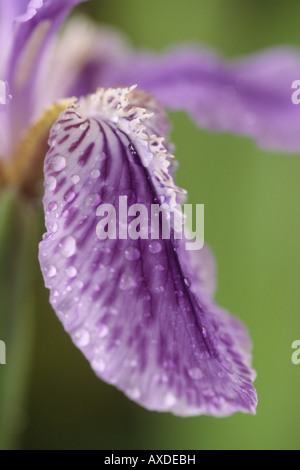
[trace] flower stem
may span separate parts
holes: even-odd
[[[35,278],[37,270],[37,251],[38,221],[33,209],[16,191],[10,189],[0,194],[0,339],[6,343],[6,365],[0,365],[0,450],[15,449],[18,445],[18,439],[26,418],[24,408],[26,401],[32,352],[33,348],[35,301]]]

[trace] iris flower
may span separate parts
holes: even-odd
[[[39,259],[46,286],[50,291],[51,305],[75,344],[82,352],[99,378],[119,388],[131,399],[150,410],[167,411],[183,416],[206,414],[217,416],[227,416],[238,411],[255,413],[257,402],[253,381],[255,374],[251,367],[251,342],[242,323],[215,304],[213,299],[216,285],[214,260],[208,246],[197,252],[186,250],[184,240],[175,240],[173,228],[170,240],[121,239],[100,241],[96,234],[98,220],[97,207],[101,204],[112,204],[118,209],[119,196],[127,196],[129,204],[142,203],[148,207],[160,201],[173,209],[179,209],[186,193],[175,185],[172,146],[168,141],[169,123],[163,108],[186,110],[200,126],[216,131],[229,131],[254,138],[262,147],[290,151],[300,150],[299,115],[290,100],[291,84],[299,67],[299,58],[292,50],[275,49],[237,62],[228,63],[212,52],[195,45],[173,48],[159,55],[133,51],[118,33],[90,24],[82,18],[71,20],[59,37],[57,32],[68,13],[81,0],[0,0],[0,78],[0,186],[2,191],[13,186],[25,198],[35,202],[41,195],[39,184],[44,175],[45,192],[43,201],[47,231],[39,247]]]

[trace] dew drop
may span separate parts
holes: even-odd
[[[66,165],[66,160],[64,157],[58,156],[56,157],[54,157],[51,162],[51,165],[54,171],[59,172],[65,169]]]
[[[45,269],[45,273],[48,278],[52,278],[56,276],[57,272],[57,270],[55,266],[51,265],[50,265]]]
[[[103,338],[106,337],[109,331],[109,329],[107,325],[103,323],[99,323],[98,326],[98,334],[99,338]]]
[[[71,178],[71,182],[75,185],[79,183],[80,182],[80,178],[79,175],[73,175]]]
[[[68,191],[64,196],[64,200],[68,203],[70,203],[75,199],[76,195],[73,191]]]
[[[100,171],[96,169],[95,169],[90,172],[92,173],[90,173],[92,178],[95,179],[99,178],[100,174]]]
[[[127,260],[131,261],[135,261],[139,259],[140,257],[140,252],[137,248],[131,247],[129,247],[125,252],[125,256]]]
[[[97,372],[101,373],[105,371],[106,367],[106,365],[103,359],[94,359],[91,364],[94,370]]]
[[[66,274],[67,272],[68,277],[72,279],[76,277],[78,273],[77,274],[77,269],[75,267],[71,266],[66,269]]]
[[[46,179],[45,184],[46,189],[48,189],[50,191],[54,191],[56,189],[57,185],[57,181],[55,177],[51,176],[50,177]]]
[[[155,266],[155,270],[159,272],[163,272],[165,271],[165,267],[163,265],[159,264]]]
[[[57,233],[58,229],[58,225],[59,224],[55,223],[50,227],[49,227],[52,234],[53,234]]]
[[[190,279],[186,277],[185,279],[184,277],[184,283],[187,287],[191,287],[192,282],[191,281]]]
[[[173,406],[176,402],[176,397],[171,393],[167,393],[164,398],[164,404],[169,408]]]
[[[57,203],[53,201],[49,203],[48,207],[49,211],[55,211],[57,208]]]
[[[74,340],[75,344],[79,347],[84,347],[88,345],[90,341],[90,336],[89,332],[85,329],[81,329],[75,333]]]
[[[55,131],[59,131],[61,127],[62,126],[58,123],[57,123],[53,125],[52,129]]]
[[[184,294],[183,293],[180,289],[179,291],[175,291],[175,295],[176,293],[178,297],[183,297]]]
[[[154,290],[155,293],[163,293],[164,291],[165,290],[163,286],[157,286],[159,287],[155,287]]]
[[[132,276],[128,275],[129,274],[124,274],[121,279],[120,282],[119,286],[121,290],[129,290],[134,288],[135,286],[136,288],[136,283]]]
[[[56,139],[53,137],[51,137],[48,141],[49,146],[52,148],[54,148],[56,144]]]
[[[149,244],[149,250],[152,254],[156,254],[160,253],[162,248],[161,249],[161,244],[157,241],[155,241]]]
[[[96,206],[100,204],[101,200],[101,199],[100,195],[95,193],[88,196],[87,200],[87,204],[91,206]]]
[[[70,236],[69,236],[60,244],[62,251],[63,255],[67,258],[69,258],[73,256],[75,254],[76,250],[76,241],[74,237]]]
[[[203,396],[209,399],[214,398],[215,396],[215,392],[211,389],[207,388],[203,390]]]
[[[194,380],[199,380],[203,378],[203,374],[201,370],[198,368],[190,368],[188,372],[189,376]]]
[[[202,327],[201,329],[203,337],[204,338],[206,339],[208,335],[207,336],[207,331],[205,327]]]
[[[127,393],[128,393],[128,395],[131,399],[136,400],[140,399],[141,395],[141,393],[140,389],[136,388],[131,388],[133,389],[129,389]]]
[[[229,347],[233,345],[233,341],[231,337],[226,333],[221,333],[220,336],[221,341],[227,346],[229,346]]]

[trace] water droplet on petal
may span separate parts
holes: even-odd
[[[50,265],[45,269],[45,273],[48,278],[52,278],[56,276],[57,272],[57,270],[55,266],[51,265]]]
[[[154,288],[154,292],[157,293],[163,293],[165,289],[164,288],[163,286],[158,286]]]
[[[136,283],[133,277],[127,274],[124,274],[121,279],[120,281],[120,285],[119,286],[121,290],[129,290],[134,288],[135,286],[136,288]]]
[[[49,211],[55,211],[57,208],[57,203],[53,201],[49,203],[48,207]]]
[[[53,137],[51,137],[48,141],[49,146],[52,148],[54,148],[56,144],[56,139]]]
[[[50,230],[52,234],[53,234],[57,233],[58,229],[58,225],[59,224],[55,223],[50,227],[49,228]]]
[[[136,388],[132,388],[134,389],[129,389],[127,393],[130,398],[134,400],[136,400],[140,399],[141,395],[141,393],[140,389]]]
[[[207,336],[207,332],[206,328],[202,327],[201,332],[202,330],[202,334],[204,338],[207,338],[208,334]]]
[[[154,241],[149,244],[149,250],[152,254],[156,254],[160,253],[162,248],[161,249],[161,245],[158,241]]]
[[[184,294],[183,293],[180,289],[179,291],[175,291],[175,294],[179,297],[183,297]]]
[[[95,169],[91,171],[91,176],[94,180],[95,179],[99,178],[100,174],[100,171],[96,169]]]
[[[88,205],[92,206],[96,206],[100,204],[101,200],[101,199],[100,195],[95,193],[88,196],[87,201]]]
[[[233,345],[233,341],[231,337],[226,333],[221,333],[220,336],[221,341],[227,346],[231,346]]]
[[[140,252],[137,248],[131,247],[129,247],[125,252],[125,256],[127,260],[131,261],[135,261],[139,259],[140,257]]]
[[[209,399],[213,398],[215,397],[215,393],[213,389],[207,388],[203,390],[203,396]]]
[[[54,191],[56,189],[57,185],[57,181],[55,177],[51,176],[50,177],[46,179],[45,184],[45,188],[49,190],[50,191]]]
[[[71,178],[71,182],[75,185],[79,183],[80,179],[79,175],[73,175]]]
[[[66,160],[64,157],[58,156],[51,159],[51,165],[54,171],[59,172],[65,169],[66,165]]]
[[[77,269],[75,267],[71,266],[66,269],[66,272],[69,278],[75,278],[77,275]]]
[[[197,368],[193,368],[189,369],[188,373],[190,377],[194,380],[199,380],[203,378],[203,374],[201,370],[200,369],[196,367]]]
[[[103,323],[100,323],[97,325],[98,329],[98,334],[99,338],[103,338],[108,335],[109,329],[107,325]]]
[[[74,237],[70,236],[69,235],[60,245],[63,255],[67,258],[69,258],[73,256],[75,254],[76,250],[76,241]]]
[[[163,265],[159,264],[155,266],[155,270],[161,272],[165,271],[165,267]]]
[[[75,199],[76,195],[73,191],[68,191],[64,196],[64,200],[68,203],[70,203]]]
[[[62,126],[58,123],[57,123],[53,125],[52,129],[55,131],[59,131],[61,127]]]
[[[101,373],[105,371],[106,367],[106,365],[103,359],[94,359],[91,364],[96,373]]]
[[[184,277],[184,283],[187,287],[191,287],[192,282],[191,281],[190,279],[186,277],[185,279]]]
[[[82,330],[77,331],[74,336],[74,340],[75,344],[79,347],[84,347],[88,345],[90,341],[90,336],[89,332],[85,329],[80,329]]]
[[[176,402],[177,401],[175,396],[171,393],[167,393],[165,396],[164,401],[164,405],[165,403],[166,407],[170,407],[169,408],[173,406]]]

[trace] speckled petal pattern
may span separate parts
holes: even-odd
[[[158,112],[158,106],[152,106],[153,115],[147,110],[137,106],[139,94],[131,89],[102,89],[92,96],[74,103],[62,113],[52,129],[49,143],[51,147],[45,159],[45,192],[44,203],[47,231],[40,245],[39,257],[46,285],[50,291],[51,304],[75,344],[83,353],[99,377],[122,390],[131,399],[151,410],[168,411],[184,416],[203,414],[226,416],[238,411],[255,413],[257,398],[252,384],[253,374],[249,362],[251,345],[245,330],[239,322],[218,308],[211,299],[214,288],[212,261],[207,251],[193,263],[188,258],[194,254],[185,252],[184,240],[174,240],[174,230],[170,240],[127,239],[101,240],[97,237],[98,211],[99,204],[112,204],[118,213],[120,196],[127,196],[128,205],[142,202],[147,208],[161,200],[176,211],[183,193],[175,184],[172,178],[169,153],[163,139],[152,133],[164,129],[162,113]],[[140,95],[141,106],[148,102],[144,95]]]

